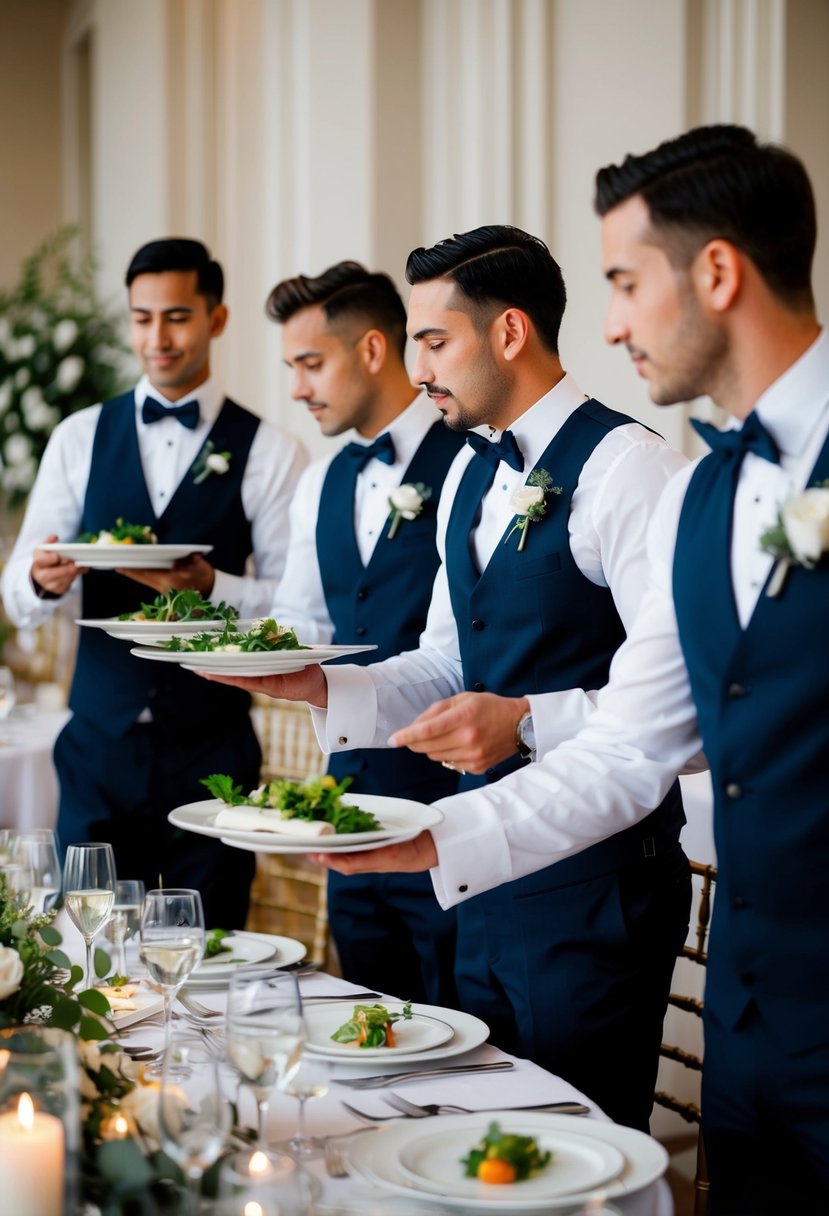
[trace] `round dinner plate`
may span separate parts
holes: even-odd
[[[451,1032],[451,1037],[440,1045],[422,1046],[400,1053],[395,1049],[384,1048],[367,1051],[351,1048],[343,1049],[343,1045],[325,1041],[324,1035],[331,1032],[350,1018],[356,1001],[344,999],[340,1002],[326,1002],[324,1006],[306,1006],[304,1016],[313,1018],[313,1042],[307,1045],[314,1055],[340,1064],[352,1066],[369,1065],[376,1071],[379,1057],[393,1068],[398,1061],[407,1068],[414,1063],[437,1061],[459,1055],[477,1048],[489,1038],[489,1028],[481,1019],[458,1010],[423,1004],[413,1003],[412,1010],[417,1019],[432,1019],[446,1026]],[[401,1002],[383,1001],[387,1008],[398,1009],[402,1007]],[[395,1027],[405,1027],[407,1023],[397,1022]]]
[[[147,643],[159,644],[175,636],[187,636],[206,631],[222,631],[226,622],[221,619],[211,619],[180,621],[159,621],[119,620],[114,618],[94,619],[80,619],[75,620],[76,625],[101,629],[113,637]],[[252,622],[233,621],[233,628],[248,629]]]
[[[433,1189],[441,1184],[427,1178],[412,1177],[413,1171],[432,1172],[437,1168],[431,1159],[431,1145],[425,1147],[426,1164],[421,1153],[407,1151],[427,1137],[436,1137],[438,1129],[426,1130],[419,1121],[400,1120],[351,1139],[348,1150],[351,1169],[372,1184],[429,1203],[476,1212],[511,1214],[523,1212],[569,1209],[586,1201],[599,1186],[606,1199],[622,1198],[657,1181],[667,1169],[668,1156],[663,1146],[642,1132],[609,1122],[543,1112],[528,1113],[488,1111],[473,1115],[441,1115],[439,1133],[458,1150],[456,1183],[463,1185],[461,1158],[481,1139],[490,1122],[497,1121],[505,1131],[535,1136],[542,1143],[552,1145],[559,1134],[615,1149],[622,1157],[622,1169],[600,1184],[591,1182],[583,1191],[556,1192],[555,1157],[546,1170],[526,1182],[500,1186],[472,1183],[485,1189],[479,1196]],[[403,1154],[414,1167],[402,1165]]]
[[[333,659],[376,649],[375,645],[315,645],[304,649],[275,651],[229,652],[216,652],[168,651],[146,646],[132,648],[131,653],[137,657],[158,661],[178,663],[187,670],[234,676],[254,676],[286,674],[302,670],[306,667]]]
[[[341,796],[344,804],[353,805],[373,814],[381,824],[381,828],[371,831],[320,836],[310,834],[306,836],[286,835],[270,831],[239,831],[214,825],[219,810],[226,809],[223,803],[215,799],[188,804],[174,809],[168,816],[169,822],[182,829],[217,838],[234,847],[257,852],[285,853],[289,852],[306,853],[310,852],[359,851],[381,845],[411,839],[421,831],[440,822],[443,816],[437,808],[410,800],[377,795],[345,795]]]
[[[184,986],[188,988],[218,989],[228,987],[232,976],[245,966],[252,966],[268,964],[275,968],[284,967],[299,961],[307,954],[306,946],[294,939],[277,935],[237,931],[224,940],[232,948],[232,957],[224,962],[225,955],[220,955],[214,960],[206,960],[190,975]]]
[[[100,570],[122,568],[168,569],[173,567],[175,562],[192,554],[206,554],[212,551],[213,544],[163,544],[159,543],[134,545],[113,543],[109,544],[50,542],[37,546],[42,550],[55,553],[83,567]]]
[[[395,1047],[360,1048],[354,1043],[341,1043],[332,1040],[331,1035],[351,1017],[355,1002],[346,1003],[347,1013],[337,1012],[329,1005],[304,1008],[304,1019],[308,1034],[305,1049],[313,1054],[338,1059],[356,1056],[359,1060],[384,1059],[391,1063],[397,1056],[426,1051],[443,1045],[454,1038],[454,1029],[445,1020],[414,1012],[410,1020],[400,1019],[394,1023]],[[403,1012],[403,1002],[382,1001],[383,1006],[391,1013]]]

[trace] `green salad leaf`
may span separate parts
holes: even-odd
[[[162,592],[150,603],[142,603],[139,611],[120,614],[116,619],[167,622],[222,619],[227,622],[235,620],[238,616],[237,609],[223,601],[216,605],[204,598],[197,589],[172,589]]]
[[[177,652],[268,652],[290,650],[305,650],[311,648],[300,643],[294,630],[280,625],[270,617],[256,622],[248,632],[237,632],[229,620],[222,631],[207,631],[185,638],[175,637],[162,644],[162,648]]]
[[[78,537],[78,541],[82,543],[107,543],[148,544],[157,543],[157,538],[148,525],[140,525],[127,523],[120,516],[113,527],[96,532],[85,532]]]
[[[344,1043],[356,1042],[359,1048],[371,1048],[387,1046],[394,1047],[394,1036],[392,1028],[396,1021],[412,1019],[411,1001],[408,1001],[400,1013],[391,1013],[383,1004],[366,1005],[358,1004],[354,1006],[352,1017],[330,1036],[333,1041]]]
[[[308,821],[326,821],[334,825],[337,834],[374,830],[381,826],[375,816],[354,806],[342,803],[341,797],[351,783],[351,777],[345,777],[338,783],[329,775],[313,778],[305,782],[278,779],[264,784],[248,795],[243,795],[241,786],[233,782],[232,776],[222,774],[213,774],[200,780],[212,795],[230,806],[246,806],[267,810],[281,811],[284,819],[300,819]]]
[[[229,953],[232,952],[232,948],[224,943],[224,939],[229,936],[229,931],[221,929],[215,929],[210,931],[205,941],[204,958],[211,958],[225,952]]]
[[[486,1161],[496,1160],[509,1163],[515,1171],[515,1181],[522,1181],[528,1178],[531,1172],[542,1169],[550,1162],[552,1155],[549,1150],[542,1153],[534,1137],[503,1132],[498,1122],[492,1122],[482,1140],[470,1150],[466,1158],[462,1159],[466,1176],[475,1178],[479,1176],[480,1166]]]

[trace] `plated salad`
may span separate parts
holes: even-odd
[[[333,1041],[341,1043],[354,1043],[357,1048],[396,1047],[394,1023],[400,1020],[408,1020],[412,1018],[411,1002],[407,1002],[400,1013],[392,1013],[382,1004],[366,1005],[358,1004],[354,1006],[352,1017],[330,1036]]]
[[[498,1122],[493,1122],[480,1142],[470,1150],[468,1156],[462,1159],[465,1175],[489,1184],[507,1184],[526,1180],[531,1174],[545,1168],[553,1158],[550,1150],[542,1153],[534,1137],[503,1132]]]
[[[158,542],[158,538],[148,525],[139,525],[127,523],[120,516],[112,528],[103,530],[97,533],[89,532],[81,534],[78,538],[78,543],[101,544],[154,544]]]
[[[138,611],[120,614],[116,619],[126,621],[130,620],[169,623],[179,621],[214,620],[235,621],[238,617],[238,610],[222,601],[217,605],[204,598],[199,591],[193,589],[171,590],[161,593],[150,603],[142,603]]]
[[[298,831],[306,832],[309,824],[327,826],[330,835],[376,830],[381,826],[375,816],[356,807],[342,802],[342,795],[351,783],[351,777],[345,777],[339,784],[330,776],[316,777],[303,782],[280,779],[265,783],[247,795],[243,795],[241,786],[234,783],[232,777],[222,774],[213,774],[200,781],[211,793],[230,808],[253,808],[253,815],[245,818],[252,826],[242,828],[240,822],[240,830],[279,831],[281,826],[293,822]],[[221,826],[221,811],[216,823]],[[224,826],[233,826],[230,820]]]
[[[185,638],[174,637],[161,645],[163,649],[176,652],[244,653],[311,649],[299,642],[294,630],[280,625],[270,617],[255,622],[247,632],[240,632],[232,627],[232,622],[228,620],[223,631],[208,631]]]

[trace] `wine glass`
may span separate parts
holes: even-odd
[[[161,1147],[181,1168],[187,1180],[189,1213],[194,1216],[200,1211],[201,1180],[206,1169],[217,1160],[226,1142],[231,1126],[230,1105],[221,1088],[220,1061],[205,1041],[191,1030],[172,1034],[165,1053],[159,1096],[158,1117]]]
[[[120,975],[126,977],[128,973],[125,942],[135,936],[139,928],[142,902],[145,894],[145,886],[142,880],[117,880],[112,916],[105,926],[105,937],[116,948],[117,956],[115,966]]]
[[[86,986],[91,987],[94,978],[93,955],[93,938],[106,922],[112,910],[116,880],[115,861],[111,844],[92,842],[67,846],[64,866],[64,902],[68,915],[83,937],[86,947]]]
[[[324,1143],[307,1135],[305,1121],[305,1104],[307,1100],[325,1096],[329,1089],[330,1069],[329,1063],[321,1057],[302,1055],[298,1067],[279,1084],[280,1090],[298,1099],[299,1105],[296,1134],[281,1147],[296,1158],[306,1160],[324,1155]]]
[[[280,970],[259,968],[233,975],[229,988],[225,1031],[227,1061],[236,1069],[242,1083],[250,1088],[257,1102],[259,1142],[265,1143],[265,1129],[270,1093],[277,1082],[284,1083],[298,1067],[306,1037],[299,986],[295,976]]]
[[[0,666],[0,722],[4,722],[10,714],[16,703],[16,694],[14,678],[11,670],[5,666]],[[2,734],[0,738],[0,743],[9,743],[11,739],[10,735]]]
[[[10,860],[24,866],[30,871],[31,877],[29,900],[38,914],[50,911],[56,902],[61,886],[61,869],[55,833],[48,829],[36,829],[29,832],[21,833],[12,840],[10,848]]]
[[[203,907],[199,891],[192,889],[162,888],[149,891],[144,897],[140,922],[140,956],[151,978],[161,989],[164,1001],[165,1029],[165,1050],[170,1045],[172,1001],[180,988],[203,958],[205,933]],[[160,1072],[160,1068],[151,1066],[149,1071]]]

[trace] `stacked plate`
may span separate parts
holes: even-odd
[[[514,1213],[573,1208],[599,1192],[608,1199],[625,1196],[655,1182],[666,1170],[668,1159],[664,1148],[645,1134],[619,1125],[557,1114],[498,1111],[469,1115],[441,1116],[438,1122],[426,1119],[390,1124],[382,1133],[354,1137],[349,1152],[352,1169],[372,1184],[425,1201],[469,1211]],[[504,1132],[534,1136],[542,1151],[551,1151],[551,1162],[543,1169],[521,1183],[493,1186],[465,1177],[462,1159],[480,1142],[491,1122],[498,1122]]]
[[[233,652],[189,652],[161,650],[150,646],[140,646],[132,649],[131,654],[144,659],[177,663],[189,670],[232,676],[256,676],[288,674],[299,671],[308,666],[375,649],[375,645],[313,645],[304,649],[273,651]]]
[[[227,623],[222,619],[209,619],[172,622],[137,620],[120,620],[111,618],[95,619],[81,619],[75,621],[79,626],[100,629],[113,637],[128,641],[158,646],[168,641],[174,636],[187,637],[206,631],[222,631]],[[243,631],[249,629],[253,623],[252,619],[232,622],[233,627]]]
[[[294,939],[277,935],[237,931],[222,940],[229,949],[203,961],[186,982],[187,988],[219,989],[228,987],[232,975],[244,967],[268,964],[278,968],[300,961],[306,955],[306,946]]]
[[[357,852],[414,838],[419,832],[440,822],[443,816],[436,808],[414,801],[377,795],[346,795],[341,798],[343,803],[356,806],[374,815],[381,825],[378,830],[322,836],[283,835],[272,831],[230,831],[225,827],[217,828],[214,822],[219,811],[227,809],[224,803],[216,799],[188,804],[177,808],[168,815],[169,822],[181,829],[221,839],[226,844],[249,851],[269,853]]]
[[[85,568],[97,570],[106,570],[119,568],[144,569],[171,569],[177,560],[183,559],[192,554],[206,554],[212,551],[213,545],[188,543],[180,544],[131,544],[113,543],[107,544],[51,542],[38,546],[44,551],[56,553],[65,559]]]
[[[351,1017],[355,1001],[344,1000],[316,1006],[310,1004],[305,1007],[304,1014],[308,1035],[305,1048],[308,1053],[341,1064],[359,1066],[363,1064],[376,1068],[378,1064],[399,1065],[407,1069],[411,1064],[440,1060],[472,1050],[488,1040],[489,1029],[483,1021],[469,1014],[446,1008],[417,1004],[412,1005],[413,1017],[409,1020],[399,1020],[394,1023],[395,1047],[360,1048],[353,1043],[332,1042],[331,1035]],[[382,1004],[392,1013],[402,1012],[403,1003],[384,999]]]

